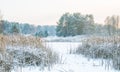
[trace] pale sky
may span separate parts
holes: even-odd
[[[55,25],[56,23],[63,14],[67,12],[73,13],[74,12],[79,12],[83,14],[93,14],[94,16],[95,22],[100,23],[104,23],[105,18],[108,16],[116,15],[120,15],[120,0],[0,0],[0,9],[2,13],[4,16],[4,20],[20,22],[21,23],[28,23],[38,25],[44,25],[48,24],[51,25]]]

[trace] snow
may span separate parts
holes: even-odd
[[[70,50],[70,49],[74,49],[78,47],[81,43],[77,42],[46,42],[46,46],[50,48],[52,48],[52,50],[60,54],[66,54],[67,53],[68,54]]]
[[[49,42],[80,42],[80,41],[85,39],[89,37],[90,36],[84,35],[79,35],[75,36],[63,37],[52,36],[46,37],[48,38],[43,38],[43,40],[45,40]]]
[[[82,55],[73,54],[69,54],[70,49],[71,50],[74,50],[76,48],[80,45],[82,44],[79,42],[47,42],[43,44],[47,45],[46,46],[50,48],[54,51],[59,54],[60,58],[60,61],[56,64],[52,66],[50,70],[46,68],[45,69],[41,71],[39,67],[29,67],[21,68],[23,70],[20,72],[120,72],[115,70],[111,67],[107,68],[106,69],[106,64],[102,65],[102,60],[100,59],[91,59],[87,58]],[[11,71],[14,72],[19,72],[20,70],[20,69],[19,67],[18,70],[19,71],[15,70]]]

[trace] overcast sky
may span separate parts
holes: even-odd
[[[120,15],[120,0],[0,0],[0,9],[3,15],[4,15],[4,19],[10,21],[14,21],[18,22],[27,23],[38,25],[44,25],[49,24],[49,25],[53,24],[52,25],[56,24],[56,23],[62,15],[63,14],[67,12],[73,13],[74,12],[79,12],[83,14],[93,14],[94,16],[95,22],[102,23],[103,23],[106,17],[107,16],[116,15]]]

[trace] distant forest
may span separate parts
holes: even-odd
[[[52,26],[47,25],[45,26],[39,26],[41,25],[36,26],[26,23],[22,24],[22,23],[15,22],[11,22],[3,20],[1,21],[0,28],[0,33],[6,34],[7,35],[14,34],[29,35],[41,37],[54,36],[61,36],[65,37],[69,36],[84,35],[102,35],[107,36],[116,35],[120,35],[120,17],[117,15],[110,16],[106,17],[104,25],[102,24],[95,23],[94,18],[95,17],[91,14],[88,14],[84,15],[80,13],[76,13],[70,14],[71,13],[66,13],[64,14],[63,14],[60,18],[57,23],[57,26],[52,25]]]
[[[66,13],[62,15],[58,22],[58,25],[56,31],[57,36],[65,36],[63,37],[69,36],[84,35],[102,35],[106,36],[115,35],[119,35],[120,33],[120,17],[117,15],[110,16],[106,17],[105,21],[104,19],[104,24],[101,24],[95,23],[94,18],[95,17],[91,14],[84,15],[80,13],[76,13],[70,14],[71,13]]]
[[[21,23],[16,22],[2,21],[3,25],[2,24],[3,30],[3,34],[16,34],[29,35],[37,36],[41,37],[54,36],[56,35],[56,26],[52,25],[53,26],[44,25],[46,26],[39,26],[41,25],[36,26],[26,23],[23,24]]]

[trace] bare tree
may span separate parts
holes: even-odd
[[[119,16],[115,15],[114,15],[111,17],[108,16],[105,20],[105,25],[107,25],[108,34],[111,35],[116,34],[119,27],[119,19],[120,21]]]

